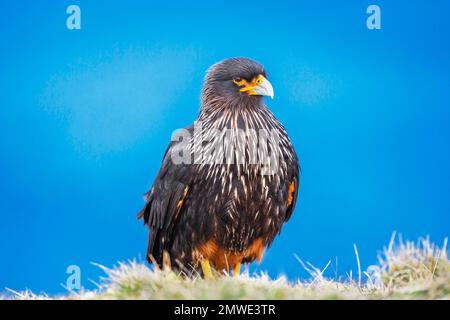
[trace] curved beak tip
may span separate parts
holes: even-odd
[[[271,97],[269,98],[274,99],[274,91],[272,86],[270,85],[269,89],[268,87],[267,89],[266,96]]]
[[[272,85],[267,79],[263,79],[265,80],[257,87],[257,93],[262,95],[264,96],[268,96],[272,99],[274,99],[274,90]]]

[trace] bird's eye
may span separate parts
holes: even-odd
[[[242,82],[242,78],[241,77],[237,77],[233,79],[233,82],[236,84],[240,84]]]

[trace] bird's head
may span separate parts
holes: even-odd
[[[245,99],[260,99],[264,96],[274,97],[274,91],[272,85],[266,78],[266,73],[262,65],[252,60],[245,58],[230,58],[215,64],[209,69],[205,78],[205,82],[203,92],[203,98],[207,100],[212,98],[221,97],[231,99],[235,98],[240,100]]]

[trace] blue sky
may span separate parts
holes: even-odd
[[[0,103],[0,291],[5,287],[21,290],[29,288],[35,291],[64,292],[67,265],[80,265],[82,272],[82,285],[92,289],[89,279],[97,280],[101,273],[90,261],[112,266],[116,261],[144,257],[147,232],[134,216],[144,204],[141,196],[150,186],[173,130],[192,123],[199,110],[199,94],[205,70],[212,64],[226,57],[246,56],[264,63],[274,87],[276,99],[267,103],[287,128],[300,157],[302,168],[302,187],[296,212],[256,270],[267,270],[272,277],[284,272],[292,279],[305,276],[293,253],[320,267],[338,257],[338,274],[357,269],[352,244],[357,243],[363,267],[376,262],[376,254],[388,241],[394,229],[411,239],[427,235],[439,243],[450,233],[450,180],[450,100],[448,94],[450,83],[450,26],[448,1],[356,1],[286,1],[266,2],[220,1],[158,2],[133,0],[123,1],[30,1],[0,2]],[[373,31],[366,29],[366,8],[374,2],[382,9],[382,29]],[[80,5],[82,13],[82,30],[66,29],[66,7],[72,4]]]

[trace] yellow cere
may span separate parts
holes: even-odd
[[[245,92],[249,94],[250,95],[257,95],[255,88],[261,84],[262,84],[265,79],[266,78],[262,75],[258,75],[257,77],[253,78],[251,82],[249,82],[245,79],[243,79],[239,81],[233,80],[236,85],[240,87],[242,87],[239,92]]]

